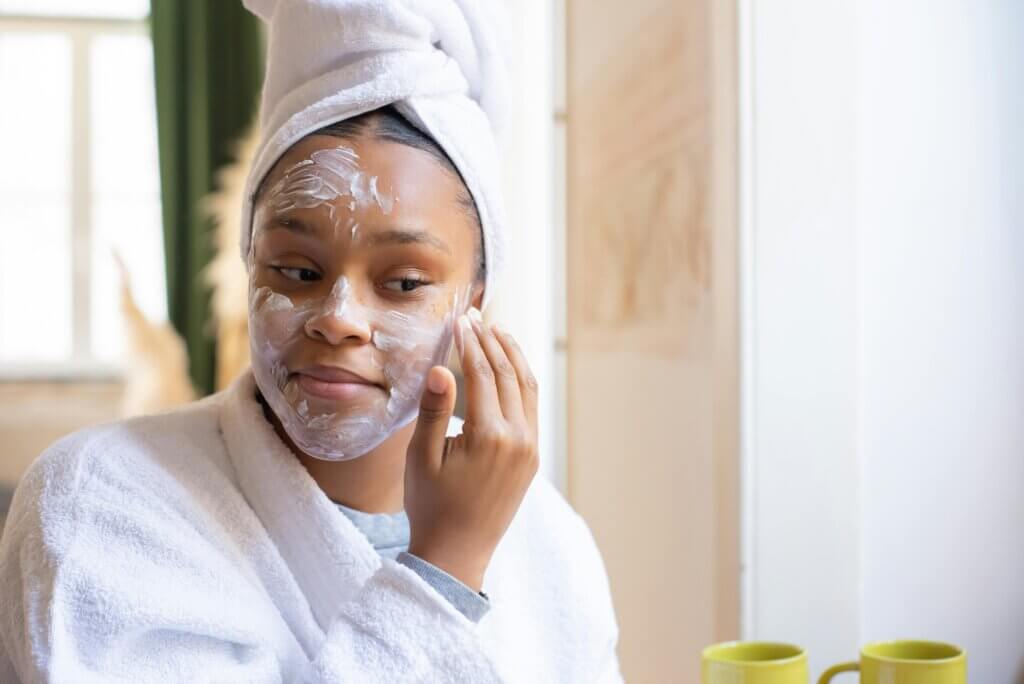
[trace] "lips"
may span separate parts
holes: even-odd
[[[317,365],[295,371],[297,374],[301,374],[323,382],[340,383],[356,383],[360,384],[377,385],[364,377],[354,372],[340,367]]]
[[[326,366],[312,366],[295,372],[294,375],[299,386],[308,394],[332,400],[345,400],[365,397],[382,389],[379,385],[352,371],[338,367]]]

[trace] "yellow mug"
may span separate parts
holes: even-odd
[[[735,641],[709,646],[702,651],[702,684],[808,684],[807,654],[798,646],[779,642]]]
[[[947,643],[918,640],[898,640],[868,644],[861,649],[859,662],[848,662],[831,667],[821,675],[818,684],[828,684],[837,673],[859,671],[861,684],[966,684],[966,652],[963,648]]]

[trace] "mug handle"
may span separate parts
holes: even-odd
[[[848,662],[833,666],[823,672],[818,681],[818,684],[829,684],[829,683],[835,675],[844,672],[850,672],[859,671],[860,666],[860,662]]]

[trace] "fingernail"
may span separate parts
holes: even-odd
[[[482,315],[479,309],[472,307],[468,310],[468,314],[471,319],[478,322],[482,321]]]
[[[439,374],[430,372],[432,373],[428,373],[428,386],[431,391],[437,394],[443,394],[446,388],[446,384]]]

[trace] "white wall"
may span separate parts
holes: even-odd
[[[875,1],[863,3],[860,46],[859,185],[863,319],[862,409],[863,581],[861,633],[868,640],[911,634],[957,642],[968,647],[971,681],[987,684],[1020,682],[1024,675],[1024,251],[1024,4],[1018,1]]]
[[[564,297],[560,275],[566,266],[555,259],[557,231],[565,228],[556,218],[554,199],[555,163],[553,148],[556,109],[553,100],[555,60],[553,38],[554,8],[545,0],[505,0],[511,83],[508,122],[502,146],[505,177],[505,197],[507,212],[506,267],[487,318],[505,324],[520,344],[540,385],[539,426],[540,472],[564,492],[565,453],[562,436],[564,417],[559,407],[565,401],[556,359],[557,316],[563,312],[556,304]]]
[[[859,643],[912,636],[955,641],[969,650],[970,680],[983,684],[1018,683],[1024,676],[1024,299],[1024,4],[1013,0],[901,0],[751,2],[744,2],[746,86],[744,107],[745,351],[745,637],[792,639],[810,648],[813,678],[828,662],[852,656]]]
[[[857,441],[858,327],[855,179],[855,26],[847,0],[776,0],[741,4],[742,39],[741,148],[741,231],[744,235],[742,289],[744,528],[743,637],[790,641],[808,648],[812,673],[855,653],[858,640],[858,556],[859,542]]]

